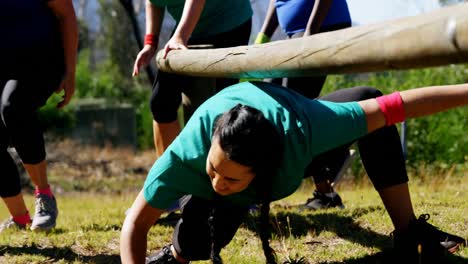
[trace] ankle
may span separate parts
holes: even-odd
[[[35,197],[39,196],[40,195],[46,195],[50,197],[53,197],[53,194],[51,189],[49,185],[46,186],[48,187],[42,187],[36,186],[35,191]]]
[[[27,210],[26,214],[22,215],[12,216],[14,222],[20,225],[23,225],[30,224],[32,221],[28,211]]]

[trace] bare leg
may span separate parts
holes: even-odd
[[[28,212],[27,208],[24,201],[23,197],[21,193],[17,195],[12,197],[2,198],[5,203],[10,213],[13,217],[26,215]]]
[[[408,228],[411,221],[415,219],[415,217],[409,192],[408,183],[403,183],[398,185],[397,185],[386,188],[379,191],[379,194],[387,211],[396,230],[404,230]]]
[[[181,130],[180,123],[179,125],[178,119],[174,121],[169,123],[159,123],[155,121],[153,123],[153,134],[157,157],[160,157],[167,148],[173,141],[177,136]]]
[[[26,170],[30,176],[32,181],[33,181],[34,185],[40,189],[45,189],[49,187],[47,176],[47,164],[46,160],[44,160],[36,164],[24,164],[24,166]]]

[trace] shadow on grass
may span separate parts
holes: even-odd
[[[345,259],[339,262],[321,262],[318,264],[336,264],[340,263],[355,264],[384,264],[407,263],[413,263],[403,260],[395,260],[392,253],[392,239],[390,235],[383,235],[366,228],[361,227],[354,219],[376,211],[386,211],[382,206],[371,206],[370,207],[360,208],[353,211],[351,216],[342,216],[333,211],[310,212],[286,211],[281,211],[271,216],[272,222],[272,234],[280,238],[290,236],[297,237],[306,236],[310,231],[317,236],[321,233],[325,231],[334,233],[341,238],[361,245],[365,247],[374,247],[379,248],[381,252],[362,257]],[[455,255],[449,254],[446,258],[429,263],[431,264],[468,264],[468,259]],[[258,215],[250,215],[243,227],[257,233],[259,228]],[[304,243],[311,245],[315,244],[319,244],[322,242],[312,240]]]
[[[390,249],[376,254],[358,258],[352,258],[337,262],[328,262],[330,261],[322,262],[317,263],[320,264],[344,264],[342,263],[351,264],[393,264],[397,263],[406,264],[406,263],[413,264],[468,264],[468,259],[455,255],[450,255],[446,256],[443,260],[437,259],[432,260],[428,261],[421,261],[423,262],[416,261],[412,262],[407,259],[403,257],[403,259],[396,260],[392,257]]]
[[[332,211],[327,211],[310,213],[306,212],[285,211],[279,212],[272,216],[272,221],[273,227],[272,234],[281,237],[287,237],[291,236],[298,237],[304,236],[311,232],[317,236],[323,231],[333,232],[341,238],[368,247],[376,247],[382,249],[391,247],[391,240],[389,236],[377,233],[369,229],[363,228],[355,222],[355,218],[376,211],[383,210],[381,207],[375,206],[357,209],[352,216],[341,216]],[[243,226],[254,232],[258,232],[259,225],[257,216],[250,216]],[[307,243],[313,244],[317,242],[312,241]]]
[[[121,263],[120,256],[115,254],[111,255],[97,254],[98,255],[89,256],[81,255],[74,252],[71,248],[65,247],[50,247],[44,248],[40,245],[32,244],[33,245],[16,247],[10,246],[0,246],[0,256],[9,255],[16,255],[18,256],[27,254],[28,255],[32,255],[43,256],[48,258],[47,263],[52,263],[56,261],[63,261],[70,262],[79,261],[85,263],[107,263],[111,264],[116,263]]]

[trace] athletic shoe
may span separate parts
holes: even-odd
[[[6,220],[1,223],[0,224],[0,233],[4,231],[4,230],[11,229],[16,229],[21,230],[26,228],[26,225],[19,224],[14,221],[12,217],[10,217],[10,218]]]
[[[153,255],[150,256],[146,258],[146,264],[179,264],[179,262],[177,261],[172,253],[171,248],[170,250],[171,245],[166,245],[168,246],[165,246],[159,251]]]
[[[301,206],[302,211],[303,210],[315,210],[332,208],[336,208],[343,209],[344,207],[341,197],[335,192],[333,192],[333,198],[330,197],[322,193],[317,190],[316,189],[313,193],[313,197],[308,199],[307,199],[306,203]]]
[[[402,257],[406,259],[411,263],[441,263],[441,259],[449,253],[454,253],[461,246],[466,246],[466,240],[461,237],[444,232],[427,222],[430,218],[429,214],[424,214],[419,216],[419,218],[412,221],[408,229],[402,232],[393,231],[394,248],[396,257]]]
[[[39,194],[36,198],[36,203],[35,212],[31,226],[31,230],[44,231],[48,231],[56,226],[56,219],[58,215],[58,210],[56,201],[55,197],[42,194]]]

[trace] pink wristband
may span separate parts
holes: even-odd
[[[397,123],[401,122],[405,120],[404,105],[401,97],[399,92],[395,92],[388,95],[384,95],[376,98],[380,108],[385,117],[386,121],[386,126],[390,126]]]

